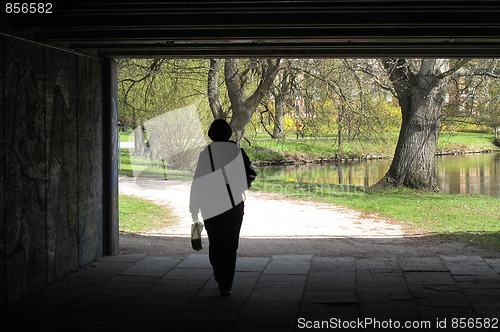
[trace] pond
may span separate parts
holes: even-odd
[[[490,154],[480,154],[436,157],[436,168],[439,185],[443,193],[482,194],[500,198],[500,153],[492,153]],[[292,181],[363,186],[371,186],[381,179],[389,169],[392,160],[377,160],[361,161],[332,164],[313,164],[278,166],[270,166],[256,167],[261,178],[278,177]]]

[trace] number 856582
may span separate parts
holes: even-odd
[[[5,13],[10,14],[52,14],[52,3],[6,3],[5,8]]]

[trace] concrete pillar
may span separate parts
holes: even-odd
[[[119,157],[118,134],[117,71],[117,61],[107,58],[103,64],[103,179],[104,206],[103,239],[103,243],[104,255],[117,255],[119,252],[119,208],[118,203],[119,199],[118,184],[118,167]]]

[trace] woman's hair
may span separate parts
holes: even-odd
[[[232,134],[232,130],[229,124],[224,120],[220,119],[215,119],[212,123],[208,131],[208,135],[211,140],[214,141],[228,141],[230,138]]]

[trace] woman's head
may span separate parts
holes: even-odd
[[[228,141],[230,138],[232,134],[232,130],[229,124],[224,120],[220,119],[215,119],[212,123],[208,131],[208,135],[211,140],[212,138],[212,141]]]

